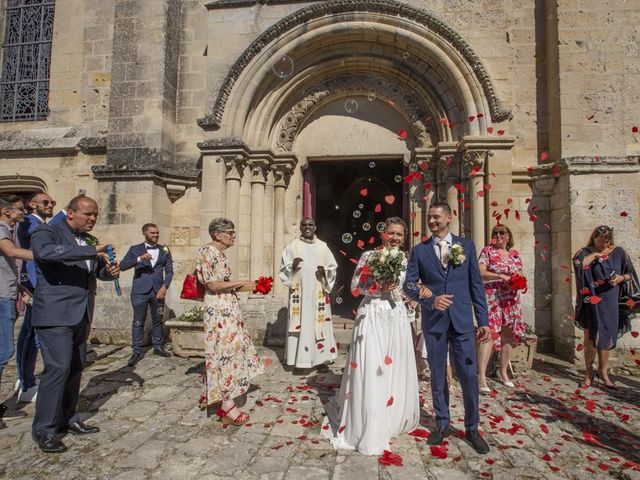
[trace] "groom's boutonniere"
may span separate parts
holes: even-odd
[[[448,258],[448,263],[454,266],[458,266],[465,262],[467,257],[466,256],[463,248],[461,244],[456,243],[452,245],[449,251]]]
[[[169,253],[170,252],[168,247],[167,246],[163,246],[163,252],[168,255]]]

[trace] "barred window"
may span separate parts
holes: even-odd
[[[49,81],[54,11],[55,0],[7,0],[6,7],[2,73],[0,81],[0,121],[7,122],[37,120],[46,119],[48,112]]]

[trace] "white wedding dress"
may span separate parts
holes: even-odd
[[[327,413],[321,432],[335,448],[356,450],[366,455],[379,455],[390,448],[389,441],[393,437],[416,428],[420,418],[419,391],[410,319],[401,297],[401,286],[405,276],[403,271],[399,282],[400,286],[389,294],[382,294],[371,291],[372,281],[361,278],[362,269],[370,252],[364,252],[354,273],[351,289],[366,293],[357,311],[352,340],[339,392],[324,405]]]

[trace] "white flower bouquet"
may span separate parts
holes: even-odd
[[[463,248],[461,244],[453,244],[450,249],[448,255],[448,262],[452,265],[456,266],[460,265],[466,261],[466,256]]]
[[[368,256],[366,263],[369,273],[374,281],[381,285],[387,283],[397,283],[401,273],[407,268],[404,263],[405,255],[403,251],[396,247],[385,247],[374,251]]]

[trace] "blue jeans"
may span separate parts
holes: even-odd
[[[0,384],[2,379],[2,372],[14,353],[14,324],[17,317],[16,300],[9,298],[0,298]]]
[[[16,366],[21,389],[24,391],[36,385],[35,369],[38,351],[40,345],[34,329],[31,324],[32,310],[32,306],[27,306],[25,312],[24,319],[18,337],[16,347]]]

